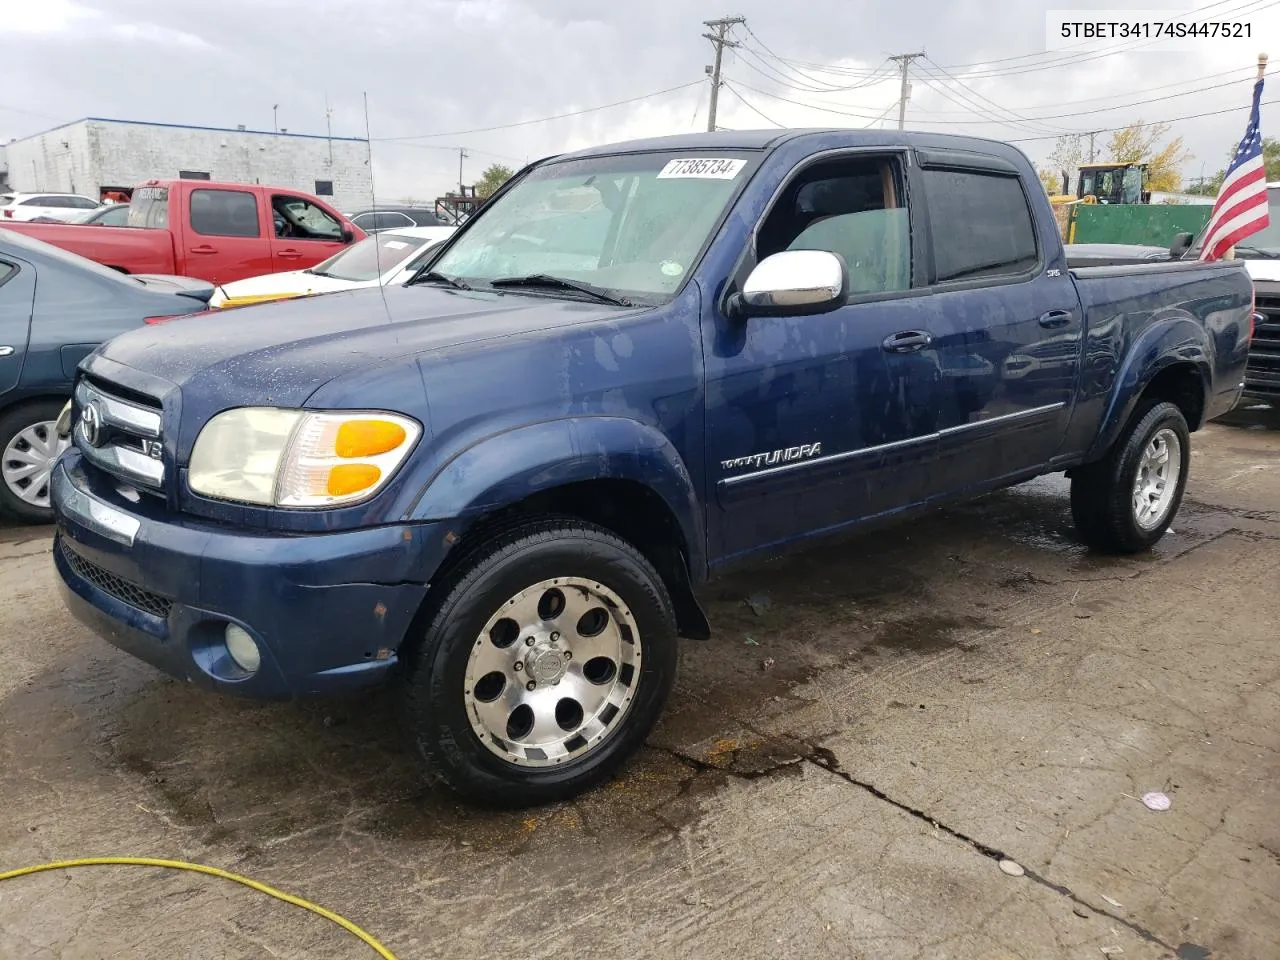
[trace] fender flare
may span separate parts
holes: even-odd
[[[509,506],[535,494],[569,484],[594,480],[626,480],[635,482],[658,494],[676,520],[682,535],[690,574],[698,581],[706,576],[704,524],[692,477],[674,445],[657,428],[626,417],[586,416],[536,423],[490,435],[457,453],[426,480],[418,497],[410,509],[410,519],[424,521],[473,517]]]
[[[1098,434],[1085,459],[1088,463],[1103,457],[1116,441],[1135,410],[1145,389],[1158,374],[1175,365],[1192,364],[1200,375],[1206,408],[1213,361],[1212,346],[1208,332],[1190,315],[1180,311],[1161,318],[1143,330],[1130,348],[1112,386]]]

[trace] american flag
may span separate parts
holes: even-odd
[[[1264,80],[1260,76],[1255,84],[1251,115],[1245,136],[1237,148],[1217,197],[1206,229],[1200,260],[1218,260],[1235,244],[1270,225],[1259,113]]]

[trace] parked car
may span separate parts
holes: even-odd
[[[1254,282],[1256,315],[1247,368],[1245,373],[1243,396],[1249,400],[1262,401],[1274,406],[1280,406],[1280,183],[1267,183],[1270,225],[1234,248],[1234,258],[1243,261]],[[1198,259],[1204,239],[1203,230],[1200,236],[1183,233],[1175,237],[1170,253],[1185,259]]]
[[[1052,210],[1031,163],[1014,147],[966,137],[879,130],[767,131],[664,137],[573,153],[531,165],[502,187],[409,284],[256,306],[122,335],[83,361],[73,404],[74,442],[53,473],[59,532],[52,552],[68,607],[109,641],[187,681],[252,698],[329,694],[397,678],[407,730],[439,779],[480,803],[529,804],[567,797],[602,779],[645,739],[674,682],[677,638],[710,634],[692,585],[748,557],[1067,470],[1078,536],[1095,548],[1136,553],[1159,541],[1176,515],[1190,466],[1189,433],[1235,402],[1248,348],[1251,286],[1241,263],[1177,263],[1068,269]],[[1051,365],[1045,377],[1016,377],[1027,354]],[[159,457],[124,462],[119,454],[146,440]]]
[[[30,221],[40,217],[47,217],[64,222],[79,213],[94,210],[100,206],[99,202],[85,196],[74,194],[42,193],[7,193],[0,196],[0,220],[17,222]]]
[[[456,227],[412,227],[377,233],[353,244],[317,266],[302,270],[264,275],[221,286],[216,290],[210,305],[214,307],[232,307],[322,293],[403,282],[409,279],[428,253],[451,235]]]
[[[450,225],[431,208],[407,205],[405,206],[378,206],[351,214],[351,221],[367,232],[372,233],[382,230],[416,226],[421,227]]]
[[[129,204],[105,204],[88,212],[80,211],[69,217],[61,219],[43,216],[35,218],[28,222],[37,223],[64,223],[85,225],[115,226],[119,227],[128,226]]]
[[[321,262],[366,234],[321,200],[299,191],[261,185],[229,184],[196,180],[153,181],[135,188],[129,206],[128,229],[107,227],[87,231],[70,224],[22,224],[13,228],[124,273],[185,275],[216,283],[228,283],[269,272],[306,267]]]
[[[178,277],[129,277],[6,228],[0,230],[0,513],[27,522],[50,522],[49,477],[53,462],[67,444],[56,437],[53,424],[71,392],[77,363],[103,341],[152,320],[204,310],[213,290],[211,283]]]

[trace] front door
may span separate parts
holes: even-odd
[[[928,496],[926,478],[936,450],[938,368],[931,356],[899,351],[895,335],[916,325],[919,300],[913,287],[912,235],[902,157],[853,153],[820,160],[799,171],[781,192],[761,226],[754,251],[738,273],[739,284],[754,263],[781,250],[822,249],[841,254],[850,270],[850,303],[836,311],[810,316],[729,321],[715,303],[704,304],[708,521],[712,563],[908,506]]]
[[[303,197],[275,193],[272,197],[273,236],[272,243],[272,258],[276,272],[304,269],[326,260],[345,247],[341,222],[327,211]]]
[[[28,344],[36,284],[34,267],[16,259],[0,261],[0,395],[14,388],[19,381]]]

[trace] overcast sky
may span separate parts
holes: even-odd
[[[463,173],[469,183],[492,161],[512,165],[571,148],[633,137],[706,129],[709,86],[703,73],[712,53],[702,20],[742,14],[754,35],[734,30],[746,46],[726,56],[719,124],[731,128],[869,125],[880,115],[896,125],[897,75],[849,91],[893,53],[923,51],[908,111],[908,126],[1018,140],[1037,162],[1052,150],[1053,135],[1230,109],[1228,113],[1174,123],[1194,157],[1183,168],[1188,178],[1215,171],[1245,130],[1254,60],[1264,41],[1237,46],[1200,40],[1192,50],[1114,52],[1083,59],[1088,50],[1046,53],[1045,12],[1051,8],[1113,8],[1122,4],[989,0],[795,0],[787,5],[756,0],[447,0],[0,0],[0,137],[5,141],[85,116],[271,130],[273,104],[279,103],[279,124],[294,132],[324,133],[327,92],[335,135],[364,136],[363,94],[367,92],[377,191],[381,199],[432,199],[458,181],[458,146],[469,150]],[[1230,0],[1164,4],[1133,0],[1124,7],[1202,8],[1216,16],[1238,12],[1257,36],[1280,36],[1280,0]],[[486,132],[461,132],[578,111],[683,85],[685,89],[580,116]],[[1263,132],[1280,134],[1280,103],[1263,108]],[[1280,77],[1265,96],[1280,98]],[[1105,133],[1098,137],[1099,159],[1105,159]]]

